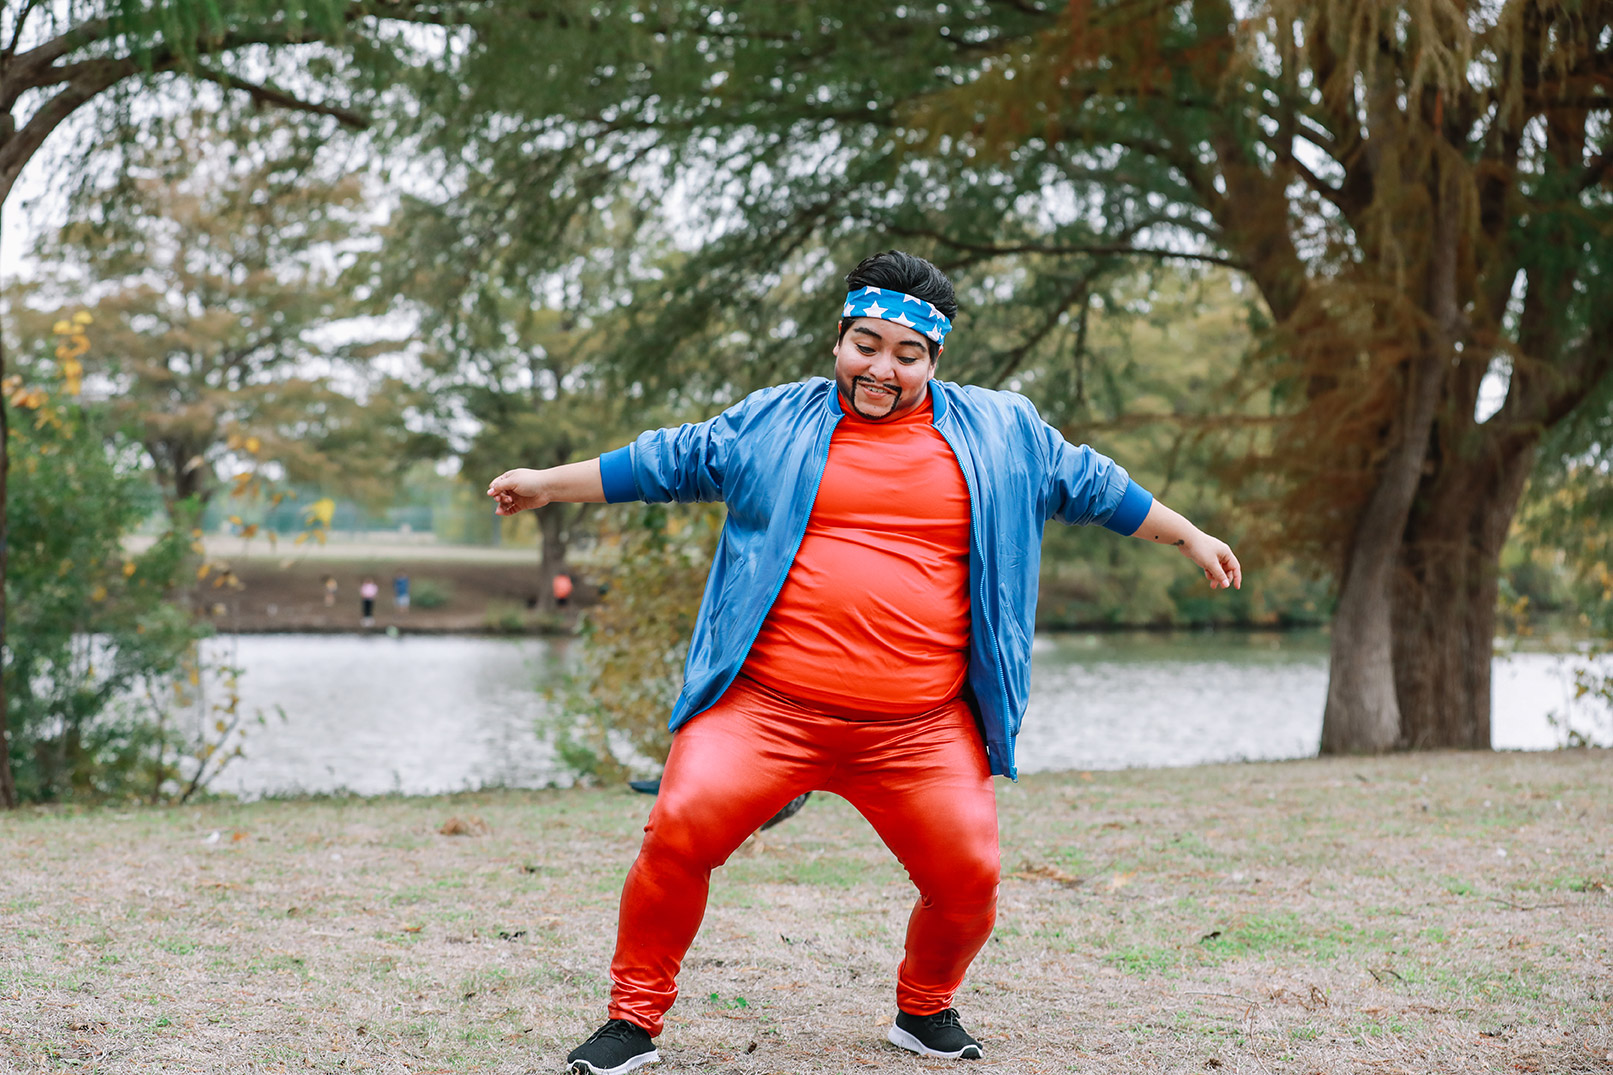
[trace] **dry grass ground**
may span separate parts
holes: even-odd
[[[661,1046],[668,1072],[1613,1072],[1613,754],[1568,752],[1548,755],[1439,755],[1031,777],[999,788],[1005,866],[998,931],[968,977],[957,1004],[988,1049],[983,1063],[918,1061],[884,1043],[909,895],[904,876],[845,802],[824,796],[722,870]],[[611,789],[490,793],[449,798],[218,803],[163,811],[28,812],[0,820],[0,1072],[556,1072],[566,1049],[601,1021],[617,894],[649,800]],[[464,835],[440,834],[450,817],[463,820]]]

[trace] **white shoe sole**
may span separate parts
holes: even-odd
[[[899,1047],[923,1056],[952,1059],[980,1059],[984,1056],[979,1045],[970,1045],[954,1052],[947,1052],[929,1048],[913,1035],[893,1024],[888,1033],[888,1040]]]
[[[657,1050],[653,1049],[648,1052],[631,1058],[622,1064],[611,1068],[599,1068],[584,1060],[577,1060],[570,1063],[567,1071],[573,1075],[621,1075],[645,1065],[658,1062],[660,1058]]]

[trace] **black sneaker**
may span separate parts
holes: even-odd
[[[611,1019],[566,1057],[567,1071],[576,1075],[621,1075],[643,1065],[660,1061],[659,1055],[648,1033],[641,1027],[626,1020]]]
[[[889,1040],[895,1045],[923,1056],[957,1059],[980,1059],[983,1055],[982,1046],[964,1030],[955,1009],[949,1008],[931,1015],[917,1016],[899,1011],[889,1032]]]

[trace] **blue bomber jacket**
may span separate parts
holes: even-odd
[[[716,703],[737,676],[791,567],[804,534],[828,457],[831,435],[843,415],[835,383],[821,377],[757,391],[706,422],[644,432],[635,441],[600,458],[606,501],[724,501],[728,513],[700,606],[685,667],[684,684],[668,724],[672,730]],[[1086,446],[1073,446],[1041,419],[1031,402],[1018,394],[931,380],[934,425],[955,454],[969,490],[971,629],[968,683],[981,724],[991,773],[1016,778],[1014,744],[1028,700],[1031,652],[1043,525],[1051,518],[1070,524],[1098,523],[1126,535],[1137,530],[1154,501],[1117,463]]]

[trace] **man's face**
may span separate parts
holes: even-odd
[[[928,383],[934,375],[935,363],[930,357],[926,338],[917,331],[885,320],[865,317],[853,320],[835,347],[835,378],[841,394],[855,413],[864,419],[876,421],[893,419],[910,412],[924,402]]]

